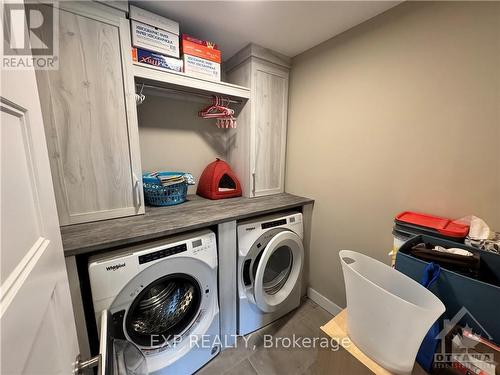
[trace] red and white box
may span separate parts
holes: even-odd
[[[183,34],[182,45],[182,50],[183,54],[194,56],[211,61],[217,63],[221,64],[221,51],[208,47],[204,45],[193,42],[191,40],[185,39]]]
[[[201,40],[199,39],[186,34],[183,34],[182,37],[183,40],[187,40],[194,43],[205,46],[206,47],[217,50],[219,49],[216,43],[214,43],[209,41]]]

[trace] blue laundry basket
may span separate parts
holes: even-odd
[[[159,172],[154,175],[150,173],[143,174],[143,180],[144,196],[146,204],[152,206],[169,206],[179,204],[185,202],[187,198],[187,194],[188,186],[187,182],[184,182],[167,186],[163,186],[160,180],[157,176],[164,176],[183,175],[185,172]]]

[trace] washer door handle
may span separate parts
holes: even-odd
[[[302,241],[298,235],[290,231],[285,231],[277,234],[267,245],[263,252],[257,268],[253,289],[255,302],[260,309],[265,312],[273,312],[279,309],[280,307],[287,299],[292,292],[300,278],[301,271],[303,266],[304,252]],[[282,287],[274,294],[270,295],[264,289],[264,277],[266,268],[269,260],[275,251],[284,246],[288,247],[292,254],[292,260],[291,269],[287,279]]]

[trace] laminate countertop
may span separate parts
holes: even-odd
[[[288,209],[297,208],[314,202],[310,199],[286,193],[273,195],[253,198],[246,198],[242,197],[218,200],[210,200],[194,195],[189,195],[186,202],[176,206],[158,207],[146,207],[145,215],[140,215],[61,227],[62,240],[65,257],[94,252],[161,237],[215,225],[227,221],[238,220]]]

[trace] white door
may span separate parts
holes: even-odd
[[[18,374],[71,374],[78,349],[75,326],[64,259],[41,111],[34,70],[2,70],[0,95],[1,199],[0,301],[1,357],[0,373],[5,375]]]

